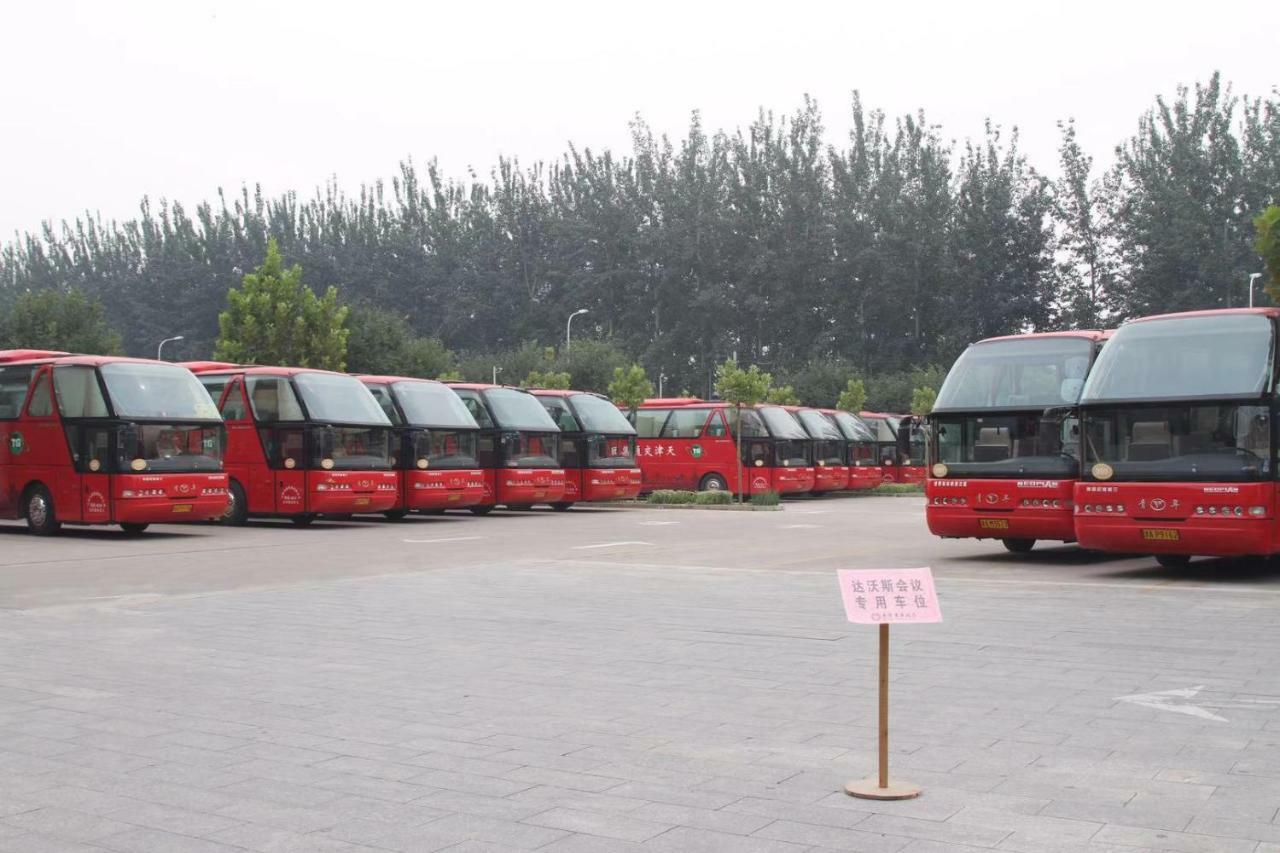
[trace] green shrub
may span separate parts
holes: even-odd
[[[750,500],[751,504],[757,506],[776,506],[782,501],[779,493],[772,491],[766,491],[752,494]]]
[[[923,494],[924,489],[922,485],[913,483],[885,483],[869,491],[870,494],[889,495],[916,494]]]
[[[687,504],[694,503],[697,497],[697,493],[691,491],[671,490],[657,490],[649,494],[647,501],[653,504]]]
[[[726,491],[704,491],[696,493],[694,503],[701,505],[727,505],[732,503],[732,495]]]

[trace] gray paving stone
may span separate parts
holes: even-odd
[[[672,828],[672,824],[640,820],[617,814],[610,814],[556,807],[524,819],[525,823],[583,834],[628,841],[639,842],[652,838]]]
[[[4,824],[34,833],[47,835],[69,841],[90,842],[131,828],[126,823],[92,814],[54,806],[48,806],[8,816],[2,820]]]
[[[241,853],[244,849],[204,839],[200,839],[149,828],[134,828],[127,831],[99,839],[95,843],[106,849],[123,853]]]

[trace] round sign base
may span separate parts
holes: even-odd
[[[880,787],[878,777],[864,780],[852,781],[845,785],[845,793],[852,797],[875,800],[903,800],[918,797],[922,789],[909,783],[895,782],[886,787]]]

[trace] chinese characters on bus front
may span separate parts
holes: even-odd
[[[926,623],[942,622],[942,617],[930,568],[917,569],[839,570],[838,575],[842,597],[848,621],[860,624]]]

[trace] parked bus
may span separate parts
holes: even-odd
[[[795,417],[811,440],[811,452],[815,473],[814,494],[822,494],[833,491],[848,490],[850,481],[850,472],[848,461],[847,443],[835,422],[816,409],[802,406],[786,406],[785,409]]]
[[[47,535],[57,532],[63,524],[118,524],[129,534],[141,533],[150,523],[207,520],[223,515],[228,504],[227,479],[222,466],[224,427],[214,404],[198,381],[184,367],[156,361],[33,350],[0,351],[0,518],[24,518],[32,534]]]
[[[835,409],[820,409],[819,411],[836,424],[846,442],[846,462],[849,473],[848,490],[863,490],[877,487],[883,482],[883,471],[880,461],[876,437],[871,428],[857,416],[849,412]]]
[[[1147,317],[1127,323],[1114,333],[1089,376],[1082,395],[1083,465],[1081,481],[1075,487],[1076,534],[1081,546],[1115,553],[1153,553],[1162,567],[1182,567],[1194,556],[1268,555],[1280,551],[1273,429],[1276,415],[1276,326],[1280,308],[1203,311]]]
[[[1031,550],[1037,540],[1076,541],[1072,491],[1080,473],[1078,403],[1087,375],[1106,335],[1095,330],[996,337],[970,345],[952,366],[927,421],[930,440],[930,476],[926,483],[926,518],[930,531],[941,537],[999,539],[1009,551],[1021,553]]]
[[[623,413],[608,399],[598,394],[564,390],[531,390],[561,430],[560,460],[565,476],[564,499],[552,504],[554,509],[566,510],[576,502],[623,500],[635,498],[641,490],[642,474],[636,459],[636,431]]]
[[[297,526],[306,526],[322,515],[336,516],[393,510],[397,501],[397,477],[391,462],[391,423],[369,390],[356,377],[315,369],[233,365],[216,362],[192,362],[188,365],[219,405],[228,433],[225,466],[229,476],[230,503],[223,519],[241,525],[250,516],[288,517]]]
[[[470,507],[484,501],[484,475],[477,458],[477,441],[479,426],[457,394],[445,384],[436,381],[403,377],[366,375],[358,377],[369,389],[393,425],[392,465],[397,472],[396,504],[383,512],[388,518],[399,519],[414,511],[437,513],[449,509]]]
[[[512,509],[526,509],[539,502],[554,505],[563,502],[566,488],[565,473],[560,463],[560,430],[540,402],[525,390],[505,386],[477,383],[449,383],[478,423],[477,457],[484,475],[484,498],[468,509],[478,515],[488,514],[498,504]]]
[[[644,489],[723,490],[752,494],[772,491],[787,494],[812,491],[815,479],[807,434],[785,410],[777,406],[742,407],[741,412],[742,465],[737,461],[735,433],[738,411],[735,405],[692,398],[649,399],[637,409],[634,420],[638,436],[638,459],[643,475]]]
[[[926,476],[926,443],[922,426],[918,419],[908,415],[863,411],[858,416],[874,432],[878,446],[883,482],[910,483],[923,483]]]

